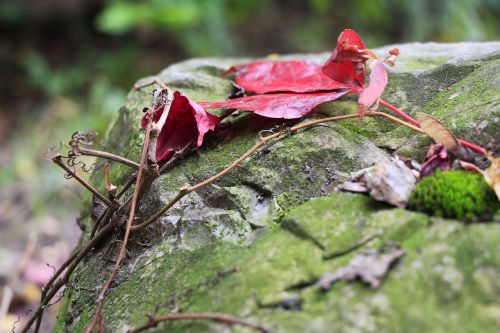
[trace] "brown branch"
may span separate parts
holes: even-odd
[[[99,231],[102,225],[106,225],[109,221],[117,209],[113,207],[108,207],[100,216],[96,222],[91,232],[90,237],[91,238],[93,238],[97,231]]]
[[[344,115],[326,118],[310,121],[270,135],[265,137],[260,137],[257,143],[239,158],[233,162],[223,170],[215,175],[201,182],[194,185],[181,188],[175,197],[156,213],[148,219],[140,224],[136,225],[132,227],[132,232],[138,232],[154,222],[183,197],[190,193],[213,183],[231,171],[247,158],[268,142],[284,135],[293,133],[302,129],[324,123],[358,118],[358,114],[347,114],[349,115]],[[421,129],[405,122],[397,118],[382,112],[369,112],[364,115],[370,117],[384,117],[390,120],[407,127],[419,133],[424,133]]]
[[[177,314],[171,314],[163,316],[149,316],[148,315],[149,319],[147,323],[137,328],[128,330],[127,333],[137,333],[142,332],[150,328],[155,327],[162,322],[185,320],[205,320],[214,321],[228,326],[239,325],[245,327],[264,333],[272,333],[272,330],[261,325],[250,322],[237,317],[221,313],[179,313]]]
[[[113,161],[121,163],[130,167],[136,170],[139,168],[139,164],[126,158],[107,152],[98,150],[91,149],[79,147],[78,148],[76,152],[81,155],[99,157],[107,159]]]
[[[118,193],[116,196],[116,199],[118,199],[122,197],[135,182],[137,177],[136,173],[134,173],[127,182]]]
[[[101,229],[101,231],[97,233],[95,237],[90,240],[79,250],[74,253],[58,270],[49,281],[44,289],[46,289],[45,296],[26,324],[20,333],[26,333],[37,318],[41,317],[46,306],[49,302],[56,294],[69,280],[71,274],[85,256],[116,227],[116,223],[109,223]],[[65,274],[56,282],[57,277],[65,270]],[[55,283],[51,288],[51,286],[55,282]]]
[[[163,89],[167,89],[167,86],[159,79],[160,78],[155,76],[153,80],[152,81],[141,84],[136,83],[135,85],[134,83],[134,89],[138,90],[139,89],[149,86],[150,86],[156,83],[157,84]]]
[[[65,165],[62,160],[62,155],[58,154],[52,158],[52,161],[59,166],[64,170],[76,180],[91,192],[104,203],[109,207],[111,207],[115,205],[100,193],[93,187]]]
[[[19,261],[15,270],[8,279],[6,284],[3,288],[0,306],[0,323],[4,322],[5,317],[7,314],[10,307],[11,302],[14,295],[14,289],[16,284],[29,261],[34,251],[37,240],[34,235],[30,235],[20,260]],[[0,331],[4,331],[1,327]]]
[[[137,172],[137,177],[131,204],[129,215],[127,222],[125,233],[119,253],[110,275],[102,289],[96,300],[96,311],[93,319],[90,325],[86,328],[85,333],[91,333],[97,325],[100,333],[104,333],[104,320],[102,312],[102,306],[106,293],[109,289],[120,267],[122,261],[126,253],[126,248],[135,214],[139,194],[141,186],[142,175],[146,164],[148,153],[150,135],[152,127],[152,120],[150,116],[146,130],[140,164],[139,168]]]

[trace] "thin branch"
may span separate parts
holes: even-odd
[[[118,199],[122,197],[135,182],[137,177],[136,173],[134,173],[127,182],[118,193],[116,196],[116,199]]]
[[[101,229],[101,231],[96,234],[96,236],[89,241],[79,250],[74,253],[61,267],[54,275],[46,286],[46,292],[45,296],[37,308],[22,329],[21,333],[26,333],[33,324],[36,319],[42,316],[44,310],[50,301],[63,286],[67,284],[70,276],[74,270],[85,256],[116,227],[116,223],[109,223]],[[55,279],[61,274],[66,268],[64,275],[56,282]],[[55,282],[55,284],[51,287],[51,286]]]
[[[99,324],[99,332],[104,333],[104,319],[102,313],[102,306],[106,293],[109,289],[120,267],[122,261],[126,253],[126,248],[128,241],[132,224],[134,219],[138,198],[141,186],[141,182],[144,168],[147,160],[149,141],[152,125],[152,120],[150,117],[148,123],[146,130],[140,164],[139,168],[137,172],[137,177],[131,204],[129,215],[127,222],[125,233],[119,253],[110,275],[102,289],[96,300],[96,312],[90,325],[86,328],[85,332],[89,333],[93,331],[95,327]]]
[[[150,328],[155,327],[162,322],[172,321],[187,320],[206,320],[213,321],[230,326],[237,325],[245,327],[264,333],[272,333],[273,331],[268,328],[264,326],[247,321],[240,318],[225,314],[219,313],[179,313],[177,314],[173,314],[162,316],[149,316],[148,315],[149,319],[147,323],[137,328],[133,329],[127,331],[127,333],[137,333],[142,332]]]
[[[256,144],[240,157],[223,170],[210,178],[195,185],[181,188],[175,197],[156,213],[147,220],[138,225],[132,226],[132,231],[135,232],[140,231],[152,223],[161,216],[177,202],[183,197],[189,193],[200,188],[210,184],[222,177],[232,170],[261,147],[269,141],[291,132],[295,130],[293,127],[288,130],[282,131],[276,133],[260,139]],[[302,128],[314,125],[322,122],[339,120],[357,118],[357,114],[352,114],[350,115],[339,116],[335,117],[322,119],[306,123]]]
[[[134,89],[138,90],[139,89],[149,86],[150,86],[156,83],[158,85],[163,89],[167,89],[167,87],[164,82],[160,80],[159,77],[154,77],[154,78],[152,81],[141,84],[136,83],[135,85],[134,83]]]
[[[114,204],[100,193],[93,187],[65,165],[62,160],[62,155],[58,154],[52,158],[52,161],[59,166],[64,170],[76,180],[91,192],[104,203],[109,207],[113,206]]]
[[[132,168],[136,171],[139,167],[139,164],[133,161],[128,159],[108,152],[97,150],[80,147],[79,146],[77,152],[82,155],[89,156],[99,157],[107,159],[113,161],[121,163]]]
[[[154,222],[183,197],[190,193],[213,183],[231,171],[247,158],[268,142],[284,135],[293,133],[302,129],[324,123],[358,118],[358,114],[347,114],[349,115],[344,115],[320,119],[311,121],[291,127],[291,128],[281,131],[275,133],[265,137],[260,137],[257,143],[240,157],[220,172],[213,176],[201,182],[194,185],[181,188],[175,197],[171,200],[161,209],[147,220],[139,224],[132,227],[132,232],[138,232]],[[370,117],[383,117],[409,128],[416,132],[423,133],[423,130],[417,127],[407,123],[397,118],[382,112],[369,112],[364,115]]]
[[[100,229],[102,225],[106,225],[109,221],[113,215],[115,213],[116,209],[115,207],[108,207],[99,217],[96,222],[91,232],[90,237],[91,238],[93,238],[96,233]]]
[[[2,296],[0,306],[0,323],[4,322],[5,317],[7,314],[10,307],[11,302],[14,295],[14,289],[16,284],[29,261],[34,251],[37,240],[34,235],[30,235],[20,260],[19,261],[15,270],[11,275],[8,280],[6,284],[3,288]],[[3,332],[3,328],[0,326],[0,332]]]

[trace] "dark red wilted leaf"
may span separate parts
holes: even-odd
[[[336,47],[332,54],[323,67],[323,71],[325,75],[338,82],[363,88],[365,80],[366,61],[370,58],[376,58],[372,52],[367,50],[363,42],[356,32],[350,29],[345,29],[339,36]]]
[[[301,61],[287,61],[281,62],[259,61],[244,65],[233,67],[227,72],[236,72],[236,76],[235,83],[243,88],[247,91],[259,94],[263,94],[273,92],[294,92],[301,93],[319,91],[326,91],[349,87],[348,85],[342,84],[333,80],[324,74],[320,65]]]
[[[201,146],[205,134],[210,130],[214,130],[219,123],[218,117],[206,112],[199,104],[190,100],[178,91],[175,91],[174,96],[166,122],[162,129],[158,138],[157,145],[156,160],[160,161],[169,159],[173,153],[180,150],[196,139],[197,147]],[[153,121],[157,121],[163,112],[163,108],[161,108],[154,113]],[[144,116],[142,122],[143,127],[147,124]]]
[[[271,94],[248,96],[221,102],[203,102],[199,104],[205,108],[232,108],[250,111],[263,116],[271,118],[279,118],[292,119],[299,118],[307,114],[311,111],[318,105],[326,102],[336,100],[350,91],[343,91],[341,92],[328,92],[306,93],[299,94],[295,93]]]
[[[378,106],[378,101],[384,90],[388,80],[387,73],[385,66],[383,62],[377,61],[372,68],[370,79],[369,86],[364,88],[359,97],[358,101],[359,107],[358,112],[360,116],[361,116],[373,106]]]
[[[426,154],[426,157],[422,165],[420,173],[420,179],[421,179],[430,175],[437,169],[442,170],[449,170],[451,167],[451,163],[450,158],[446,149],[441,143],[431,145]]]

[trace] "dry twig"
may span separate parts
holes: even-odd
[[[150,328],[155,327],[162,322],[185,320],[208,320],[213,321],[224,324],[229,326],[238,325],[245,327],[264,333],[272,333],[273,331],[261,325],[250,322],[237,317],[231,316],[226,314],[218,313],[180,313],[176,314],[171,314],[163,316],[156,316],[148,315],[149,319],[147,323],[137,328],[133,329],[127,331],[127,333],[137,333],[142,332]]]

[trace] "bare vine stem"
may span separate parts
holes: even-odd
[[[37,241],[37,237],[33,234],[31,234],[26,245],[22,255],[13,273],[9,277],[6,284],[3,287],[1,296],[0,309],[0,322],[3,322],[7,314],[13,298],[14,294],[14,288],[20,277],[30,260],[36,245]],[[3,328],[0,328],[0,332],[3,333],[4,332]]]
[[[137,172],[137,177],[133,195],[132,197],[131,206],[125,232],[120,249],[119,253],[110,275],[102,289],[96,300],[96,311],[93,319],[90,325],[86,328],[85,332],[88,333],[92,332],[97,324],[99,328],[98,333],[104,333],[104,318],[102,312],[102,306],[106,293],[109,289],[119,269],[126,252],[126,248],[135,214],[138,199],[141,186],[141,182],[144,168],[147,160],[149,149],[150,137],[152,126],[152,117],[149,117],[145,135],[143,148],[139,168]]]
[[[130,167],[135,170],[139,169],[139,164],[133,161],[128,159],[108,152],[97,150],[81,147],[78,148],[78,153],[82,155],[98,157],[104,158],[113,161],[118,162]]]
[[[218,313],[180,313],[176,314],[171,314],[163,316],[155,316],[149,315],[148,317],[149,319],[147,323],[137,328],[133,329],[127,331],[127,333],[138,333],[157,326],[162,322],[174,321],[183,320],[208,320],[218,322],[230,326],[235,325],[239,325],[245,327],[264,333],[272,333],[273,331],[261,325],[250,322],[237,317],[231,316],[226,314]]]
[[[62,155],[58,154],[52,158],[52,161],[59,166],[68,173],[68,174],[91,192],[104,203],[109,207],[113,206],[114,204],[98,191],[87,182],[80,177],[63,163],[62,160]]]
[[[67,284],[70,276],[74,270],[85,256],[116,227],[116,223],[110,223],[105,226],[87,243],[79,250],[74,252],[70,260],[67,260],[53,276],[47,285],[48,287],[44,298],[28,320],[20,333],[26,333],[37,318],[41,317],[45,308],[50,301],[63,286]],[[57,277],[60,276],[63,271],[65,271],[64,275],[56,281]]]
[[[139,224],[132,227],[131,231],[136,232],[142,230],[149,225],[153,223],[184,196],[190,193],[213,183],[231,171],[247,158],[268,142],[284,135],[293,133],[299,130],[309,127],[328,122],[332,122],[342,120],[358,118],[358,114],[347,114],[349,115],[344,115],[326,118],[310,121],[270,135],[265,137],[260,137],[255,145],[224,169],[215,175],[195,185],[182,187],[173,199],[168,202],[165,206],[147,220]],[[392,121],[407,127],[419,133],[424,133],[423,130],[402,120],[382,112],[369,112],[364,115],[370,117],[384,117]]]

